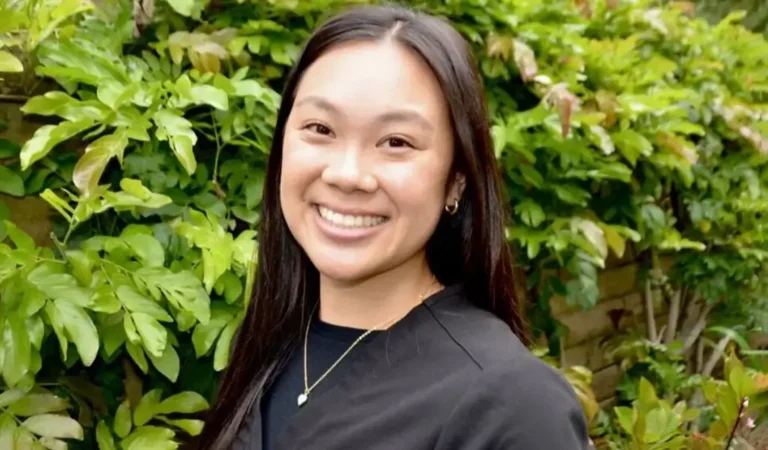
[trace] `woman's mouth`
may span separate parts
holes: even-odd
[[[345,228],[368,228],[377,226],[387,221],[387,217],[375,215],[356,215],[344,214],[323,206],[317,205],[318,212],[322,219],[332,225]]]

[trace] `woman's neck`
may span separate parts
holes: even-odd
[[[439,290],[441,286],[437,283],[427,265],[425,255],[420,256],[396,268],[364,280],[353,282],[341,282],[320,276],[320,319],[327,323],[348,327],[363,329],[370,329],[400,319],[428,296]]]

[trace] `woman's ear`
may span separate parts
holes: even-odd
[[[466,186],[466,179],[463,173],[457,173],[452,177],[452,180],[447,191],[446,205],[452,205],[460,201]]]

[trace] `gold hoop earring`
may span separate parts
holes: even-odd
[[[455,215],[459,208],[459,202],[458,198],[455,198],[453,204],[451,205],[446,205],[445,207],[445,211],[450,215]]]

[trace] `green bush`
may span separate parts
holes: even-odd
[[[199,0],[138,1],[108,0],[95,9],[87,0],[25,0],[0,3],[0,71],[33,73],[53,88],[26,101],[21,111],[44,123],[27,143],[0,140],[0,192],[17,197],[40,195],[58,212],[53,249],[41,248],[9,221],[0,228],[0,276],[0,374],[0,448],[64,448],[64,438],[75,448],[171,449],[202,427],[198,414],[213,396],[218,372],[228,364],[230,342],[243,317],[251,287],[265,165],[283,78],[313,27],[337,9],[355,2],[336,0],[203,1]],[[503,173],[512,212],[508,234],[528,279],[520,294],[527,296],[535,336],[557,357],[566,330],[551,317],[549,302],[555,294],[582,308],[592,307],[598,299],[597,275],[611,252],[621,257],[631,244],[646,268],[639,278],[650,323],[640,339],[625,341],[616,353],[628,369],[619,410],[598,413],[593,435],[619,448],[660,448],[723,448],[722,429],[733,430],[740,417],[722,413],[741,404],[741,397],[723,401],[725,410],[702,399],[720,360],[734,342],[745,348],[744,334],[768,328],[765,310],[768,192],[768,42],[737,24],[743,15],[734,13],[715,26],[692,16],[687,2],[600,0],[552,1],[418,0],[412,6],[449,18],[473,46],[486,86],[496,153]],[[587,388],[589,373],[572,368],[564,370],[576,387],[590,419],[598,408]],[[635,420],[647,413],[672,426],[649,441]],[[657,330],[654,311],[665,302],[670,306],[667,326]],[[702,406],[701,416],[671,405],[685,399]],[[700,442],[689,430],[691,422],[713,434]],[[663,399],[651,395],[647,380],[655,380]],[[695,318],[693,327],[683,327],[685,316]],[[701,375],[697,382],[684,382],[693,372]],[[0,220],[9,216],[0,203]]]

